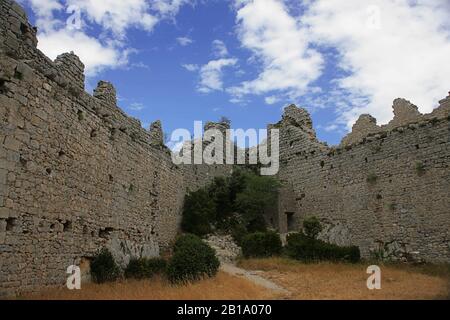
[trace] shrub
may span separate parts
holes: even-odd
[[[111,253],[108,249],[104,248],[92,259],[91,265],[91,274],[94,282],[101,283],[118,280],[117,279],[120,275],[120,268],[116,263]]]
[[[233,210],[232,203],[230,199],[230,195],[229,184],[226,178],[222,177],[215,177],[213,182],[208,188],[208,193],[211,199],[213,199],[215,206],[215,222],[221,227],[229,217]]]
[[[168,278],[172,283],[200,280],[204,276],[211,277],[217,273],[220,263],[216,256],[214,249],[204,242],[197,236],[190,234],[182,236],[176,241],[172,258],[169,263],[167,271]]]
[[[265,221],[263,216],[266,209],[272,206],[276,202],[279,186],[279,182],[272,177],[266,176],[260,176],[248,173],[249,174],[245,174],[245,187],[241,192],[236,195],[236,210],[241,213],[246,223],[246,227],[250,232],[265,231],[266,229]]]
[[[181,226],[184,231],[200,236],[206,235],[212,231],[211,224],[215,218],[215,204],[206,190],[202,189],[191,193],[186,196],[183,210],[183,214]]]
[[[316,239],[319,234],[322,230],[322,227],[319,220],[315,217],[309,217],[304,220],[303,225],[303,229],[306,236],[311,238]]]
[[[140,279],[153,277],[155,274],[164,273],[166,268],[167,264],[165,260],[160,258],[141,258],[139,259],[131,259],[124,273],[125,277],[128,278]]]
[[[257,175],[248,168],[235,170],[230,177],[216,177],[210,185],[201,189],[186,195],[183,211],[182,223],[181,225],[184,232],[191,233],[199,236],[203,236],[215,230],[219,230],[229,232],[233,230],[235,217],[233,212],[239,212],[239,221],[249,232],[266,231],[266,226],[264,216],[266,210],[274,206],[277,197],[279,184],[277,180],[271,177]]]
[[[274,232],[257,232],[248,235],[244,237],[241,243],[243,255],[248,258],[249,257],[267,257],[277,255],[281,253],[282,248],[282,244],[280,238],[278,234]]]
[[[292,258],[304,261],[319,261],[323,260],[338,261],[345,261],[354,263],[360,261],[360,253],[359,248],[355,246],[343,247],[312,238],[300,233],[290,234],[287,238],[287,242],[286,253]]]
[[[243,239],[248,235],[248,232],[244,225],[240,224],[238,224],[233,227],[231,231],[231,234],[235,242],[240,246],[242,246]]]

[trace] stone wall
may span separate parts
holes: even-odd
[[[62,54],[53,62],[36,49],[35,29],[29,25],[22,9],[12,1],[0,0],[0,13],[0,294],[12,294],[20,291],[32,291],[41,286],[63,284],[66,278],[66,268],[72,264],[78,264],[83,257],[90,257],[101,247],[108,246],[123,265],[132,256],[155,256],[170,244],[177,233],[184,194],[183,169],[173,165],[168,150],[161,147],[162,135],[154,134],[159,125],[154,125],[151,132],[144,130],[138,120],[128,117],[117,107],[115,88],[109,83],[101,81],[92,96],[84,91],[84,66],[73,53]]]
[[[203,186],[216,176],[230,174],[234,168],[230,165],[174,165],[164,141],[162,124],[156,120],[148,131],[142,128],[139,121],[129,117],[117,106],[116,91],[111,83],[100,81],[92,96],[84,91],[84,66],[75,54],[66,52],[53,61],[37,49],[36,30],[29,24],[22,8],[11,0],[0,0],[0,295],[13,294],[23,291],[33,291],[46,285],[63,285],[66,280],[66,267],[72,264],[88,264],[89,258],[102,247],[109,246],[121,264],[125,265],[131,256],[155,256],[170,245],[179,230],[183,200],[186,192]],[[287,107],[281,121],[268,127],[280,128],[280,178],[284,183],[272,217],[267,217],[282,233],[299,229],[304,218],[313,215],[318,216],[326,226],[321,238],[340,244],[354,244],[360,246],[365,257],[381,247],[395,258],[450,262],[450,138],[449,127],[450,101],[450,97],[441,101],[440,107],[428,115],[421,115],[413,104],[403,99],[394,101],[394,120],[385,126],[377,126],[375,118],[363,114],[339,147],[331,148],[317,140],[310,117],[306,110],[291,106]],[[224,131],[230,124],[209,122],[205,127]]]
[[[291,106],[286,109],[282,121],[274,126],[280,128],[280,179],[293,190],[296,206],[293,224],[300,227],[304,218],[313,215],[319,217],[326,227],[321,235],[323,239],[343,245],[355,244],[360,247],[364,257],[369,257],[376,252],[397,260],[423,260],[435,262],[450,262],[450,108],[450,97],[446,97],[431,114],[421,115],[413,104],[403,99],[394,100],[394,119],[386,126],[377,126],[375,118],[363,114],[355,124],[352,131],[337,148],[330,148],[316,139],[309,116],[305,110]],[[283,208],[279,213],[279,229],[282,233],[287,232],[287,216]],[[290,203],[293,195],[289,192],[281,192],[281,201]]]

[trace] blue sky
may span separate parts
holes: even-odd
[[[392,101],[398,97],[404,97],[417,104],[422,112],[430,112],[450,89],[448,58],[450,54],[450,8],[448,0],[402,1],[375,0],[371,6],[356,0],[337,1],[239,0],[135,0],[131,1],[109,0],[107,7],[101,0],[22,0],[33,24],[38,26],[39,48],[53,60],[59,53],[73,50],[86,63],[86,88],[90,93],[99,79],[114,83],[119,96],[119,105],[127,114],[140,119],[146,128],[156,119],[162,120],[165,132],[169,133],[178,128],[192,129],[194,120],[218,120],[222,115],[230,118],[234,128],[265,128],[267,124],[277,122],[281,117],[283,107],[291,103],[307,108],[311,114],[319,140],[334,144],[338,143],[361,113],[371,113],[383,124],[392,118]]]

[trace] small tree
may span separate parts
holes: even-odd
[[[322,230],[322,227],[319,220],[315,217],[314,216],[312,217],[306,218],[303,223],[303,227],[304,233],[307,237],[314,239],[316,239],[318,235]]]
[[[211,224],[215,219],[216,210],[214,201],[206,190],[200,188],[198,191],[190,193],[186,195],[181,226],[183,231],[202,236],[211,232]]]
[[[238,212],[242,214],[245,221],[246,221],[247,227],[250,232],[263,231],[265,230],[264,212],[269,207],[276,201],[279,185],[278,181],[271,177],[267,176],[258,176],[250,173],[246,175],[246,181],[244,190],[241,193],[237,194],[236,201],[236,208]]]
[[[223,177],[215,177],[213,183],[209,186],[208,191],[210,198],[214,200],[216,211],[215,216],[216,220],[219,224],[223,223],[230,215],[233,211],[232,204],[229,193],[230,193],[227,179]]]
[[[99,283],[114,281],[119,277],[121,272],[119,267],[116,263],[111,253],[108,249],[104,248],[94,257],[91,263],[91,272],[94,282]]]

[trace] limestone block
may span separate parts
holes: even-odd
[[[111,252],[117,263],[123,268],[127,266],[131,258],[153,258],[159,256],[159,247],[156,241],[152,240],[149,240],[144,243],[139,243],[126,239],[127,240],[120,239],[117,235],[113,235],[111,239],[108,242],[107,246]]]
[[[0,207],[0,219],[6,219],[10,217],[11,209],[9,208],[4,207]]]

